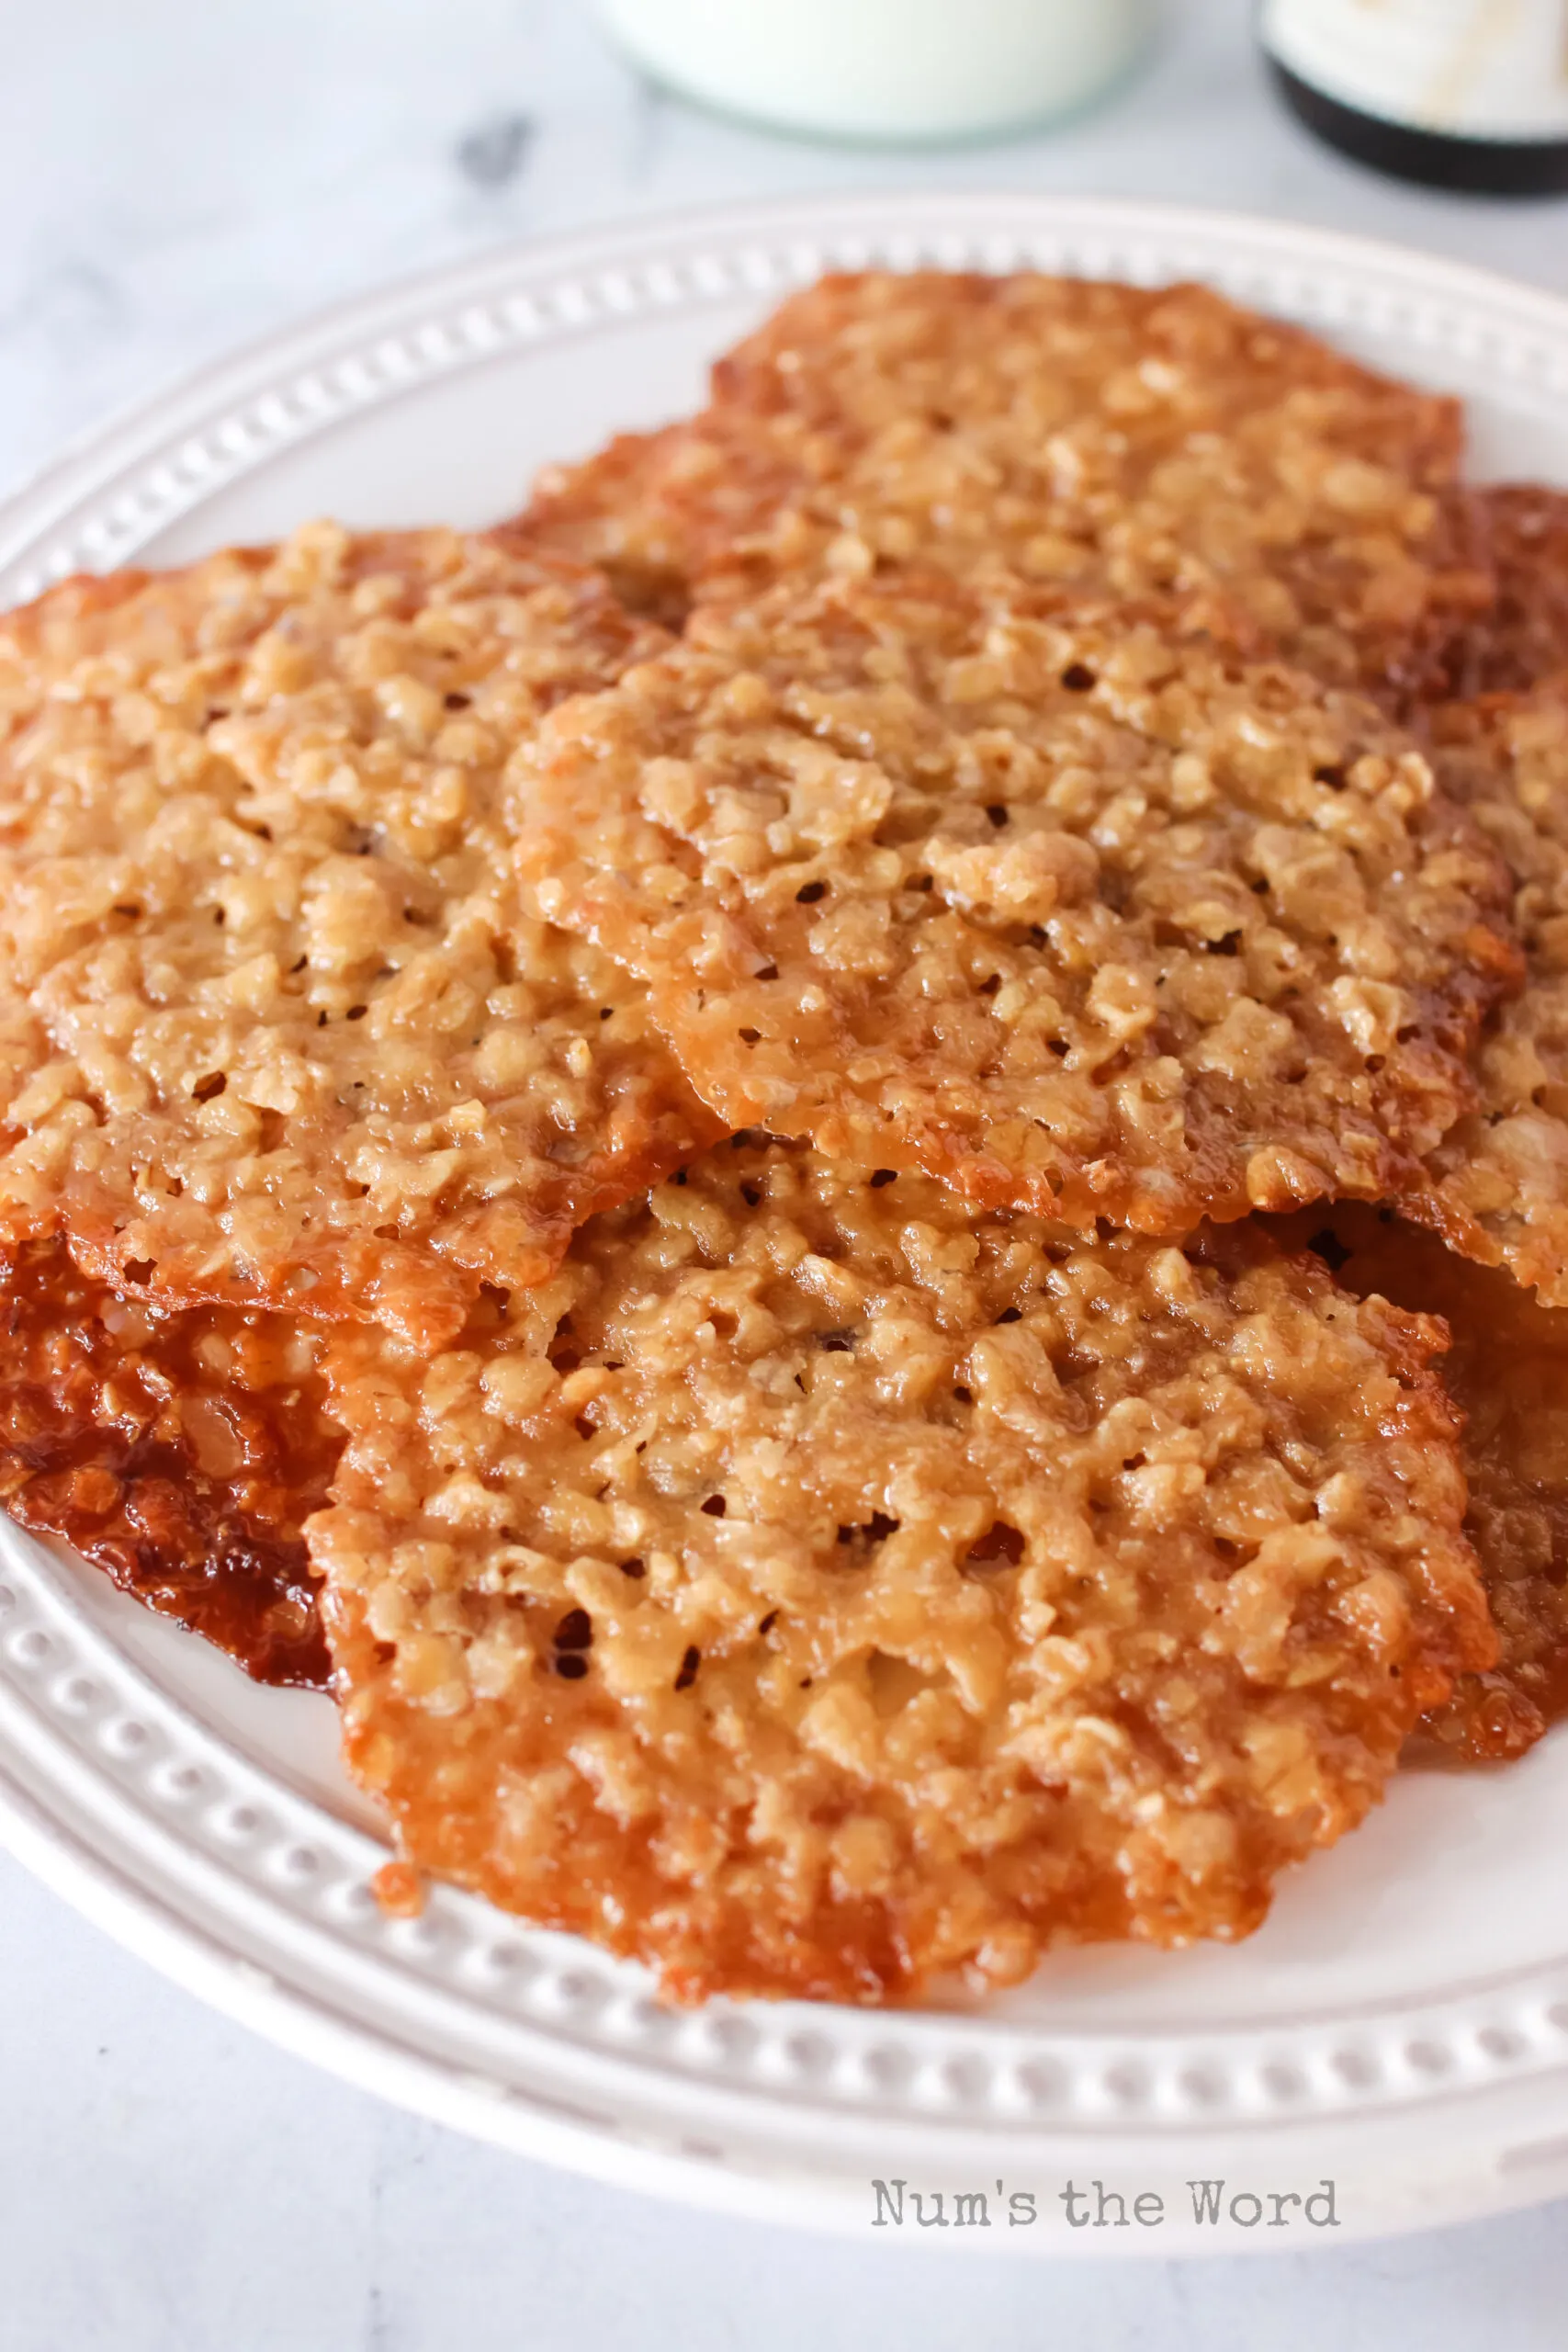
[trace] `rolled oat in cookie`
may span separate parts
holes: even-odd
[[[1494,1645],[1468,1544],[1455,1416],[1428,1368],[1440,1327],[1343,1293],[1309,1258],[1286,1259],[1245,1228],[1178,1250],[1123,1234],[1087,1239],[1028,1216],[985,1214],[931,1179],[740,1136],[652,1193],[581,1228],[553,1282],[484,1308],[457,1349],[423,1363],[369,1328],[334,1332],[325,1363],[334,1409],[349,1430],[331,1506],[310,1523],[353,1771],[390,1810],[402,1856],[538,1922],[582,1932],[649,1963],[676,1999],[728,1991],[868,2001],[913,1996],[942,1971],[1010,1984],[1053,1943],[1118,1937],[1173,1945],[1255,1928],[1279,1871],[1352,1827],[1376,1800],[1414,1722]]]
[[[987,597],[949,580],[907,575],[897,581],[824,585],[695,616],[681,646],[554,714],[513,763],[522,872],[541,914],[593,938],[650,989],[653,1011],[698,1090],[734,1127],[756,1121],[846,1155],[929,1168],[989,1205],[1023,1204],[1081,1225],[1103,1216],[1156,1235],[1337,1193],[1374,1198],[1399,1190],[1473,1097],[1464,1061],[1482,1013],[1517,976],[1503,867],[1461,813],[1434,790],[1427,761],[1366,702],[1184,633],[1180,608],[1066,608],[1039,591]]]
[[[263,1682],[324,1687],[330,1670],[302,1531],[307,1516],[325,1501],[344,1433],[328,1417],[318,1363],[321,1332],[292,1317],[219,1305],[173,1308],[133,1286],[121,1295],[79,1271],[58,1236],[0,1251],[0,1502],[24,1528],[64,1540],[137,1600],[207,1637]]]
[[[1482,594],[1466,536],[1434,495],[1456,479],[1463,435],[1459,404],[1375,375],[1306,334],[1190,284],[1154,289],[1025,273],[1000,276],[872,272],[831,277],[795,296],[716,368],[712,404],[697,417],[650,435],[623,436],[598,457],[543,476],[523,526],[540,541],[604,565],[632,601],[654,610],[810,572],[862,575],[910,562],[986,579],[1005,571],[1102,594],[1221,592],[1241,604],[1292,658],[1339,682],[1382,683],[1438,616]]]
[[[1440,1362],[1441,1378],[1463,1418],[1462,1462],[1470,1498],[1464,1525],[1476,1551],[1500,1645],[1495,1667],[1461,1674],[1450,1696],[1423,1717],[1419,1734],[1470,1761],[1495,1761],[1522,1754],[1568,1711],[1568,1313],[1545,1307],[1505,1272],[1454,1255],[1437,1237],[1363,1204],[1346,1204],[1279,1220],[1279,1238],[1322,1254],[1341,1283],[1362,1298],[1377,1293],[1406,1310],[1444,1318],[1452,1341]]]
[[[602,686],[664,640],[626,616],[599,580],[571,566],[447,531],[357,537],[322,524],[272,549],[224,552],[178,573],[73,581],[0,625],[0,1216],[13,1238],[66,1227],[77,1255],[112,1280],[134,1269],[164,1296],[288,1305],[319,1317],[374,1314],[432,1347],[455,1336],[482,1280],[521,1284],[548,1273],[579,1218],[645,1186],[715,1130],[646,1023],[638,992],[591,947],[521,918],[495,795],[504,761],[550,707],[576,690]]]
[[[1496,1010],[1483,1033],[1475,1059],[1478,1102],[1429,1152],[1426,1180],[1411,1198],[1411,1211],[1437,1226],[1455,1250],[1488,1264],[1505,1264],[1519,1283],[1536,1287],[1545,1305],[1568,1307],[1568,673],[1530,695],[1443,706],[1429,714],[1433,759],[1444,788],[1461,801],[1506,862],[1513,879],[1515,921],[1527,962],[1524,991]]]
[[[1532,484],[1488,485],[1468,495],[1477,518],[1480,548],[1495,579],[1495,594],[1488,608],[1467,617],[1454,628],[1449,662],[1450,695],[1468,697],[1496,692],[1527,692],[1568,671],[1568,491]]]

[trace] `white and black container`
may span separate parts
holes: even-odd
[[[1317,134],[1360,162],[1400,177],[1457,190],[1522,196],[1568,191],[1568,0],[1261,0],[1258,23],[1265,52],[1286,102]]]

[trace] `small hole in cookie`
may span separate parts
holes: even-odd
[[[1024,1538],[1021,1531],[1005,1522],[998,1521],[971,1546],[967,1555],[967,1562],[972,1566],[1019,1565],[1024,1550]]]
[[[870,1521],[861,1525],[852,1524],[838,1526],[837,1542],[842,1547],[860,1542],[869,1546],[879,1544],[897,1530],[900,1523],[897,1520],[879,1511],[874,1511]]]
[[[581,1651],[591,1647],[593,1636],[592,1618],[588,1611],[581,1607],[574,1607],[564,1613],[557,1624],[555,1637],[556,1646],[562,1651]]]

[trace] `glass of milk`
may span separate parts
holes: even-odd
[[[661,84],[724,111],[806,134],[893,142],[962,140],[1023,127],[1086,106],[1130,66],[1150,29],[1156,0],[599,0],[602,16],[630,58]]]

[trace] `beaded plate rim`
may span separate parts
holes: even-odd
[[[87,1616],[50,1553],[0,1520],[0,1830],[19,1858],[145,1958],[303,2055],[464,2130],[620,2181],[770,2217],[855,2227],[873,2173],[1077,2161],[1181,2170],[1268,2144],[1271,2162],[1337,2162],[1353,2136],[1368,2189],[1355,2228],[1396,2227],[1520,2203],[1568,2186],[1568,1954],[1418,2002],[1163,2037],[1049,2032],[975,2014],[722,2005],[676,2017],[651,2002],[642,1974],[575,1940],[534,1931],[443,1889],[419,1923],[383,1918],[367,1885],[385,1849],[225,1745]],[[1568,397],[1568,303],[1456,264],[1292,224],[1134,204],[975,196],[809,200],[664,220],[501,251],[348,304],[219,365],[88,438],[0,509],[0,605],[24,601],[68,572],[123,563],[217,490],[314,434],[370,413],[435,376],[670,311],[778,295],[833,266],[1045,266],[1150,281],[1188,275],[1325,330],[1375,332],[1544,410]],[[1179,2250],[1166,2232],[1141,2250]]]

